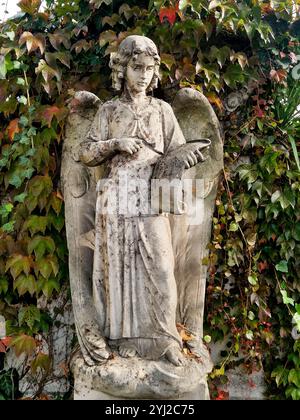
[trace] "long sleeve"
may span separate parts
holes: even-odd
[[[81,161],[88,166],[96,166],[101,164],[114,155],[115,153],[112,146],[112,139],[109,139],[109,134],[108,117],[106,107],[101,106],[97,112],[96,115],[86,139],[80,145],[79,156]]]

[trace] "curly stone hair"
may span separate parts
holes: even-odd
[[[157,87],[159,78],[160,57],[156,46],[152,40],[144,36],[132,35],[123,40],[120,45],[117,53],[111,53],[110,62],[109,66],[112,70],[112,85],[115,90],[120,91],[124,89],[124,82],[127,66],[130,60],[134,60],[137,55],[144,53],[154,58],[155,64],[154,76],[147,90],[147,91],[151,91]]]

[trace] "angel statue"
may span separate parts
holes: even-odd
[[[139,375],[148,368],[168,377],[168,383],[176,381],[176,391],[164,392],[160,390],[159,396],[170,397],[187,392],[178,373],[176,380],[165,367],[167,363],[175,369],[185,369],[197,359],[202,359],[207,371],[211,368],[208,351],[202,341],[203,311],[207,268],[201,263],[207,252],[218,179],[223,162],[222,144],[218,121],[211,106],[203,95],[193,89],[183,89],[178,92],[172,107],[162,100],[154,98],[150,93],[158,86],[160,59],[156,45],[148,37],[133,35],[122,41],[116,53],[111,53],[112,85],[121,95],[103,104],[93,93],[77,92],[73,98],[64,145],[62,165],[62,181],[65,203],[70,277],[75,323],[82,355],[80,367],[87,369],[97,366],[103,389],[114,395],[125,396],[137,396],[129,390],[133,382],[120,377],[120,371],[127,365],[127,376],[131,374],[139,362]],[[178,205],[173,191],[171,206],[165,205],[162,195],[153,193],[154,181],[172,181],[201,180],[201,189],[191,186],[193,199],[188,207]],[[114,372],[118,392],[103,382],[111,380],[110,369]],[[153,384],[146,391],[139,394],[143,397],[158,396]],[[188,333],[187,350],[183,353],[182,329]],[[196,221],[193,211],[200,202],[201,213]]]

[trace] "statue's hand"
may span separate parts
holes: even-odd
[[[115,139],[113,144],[116,151],[125,152],[132,154],[136,153],[142,146],[143,143],[141,139],[133,137],[134,138],[125,138]]]
[[[200,162],[204,162],[207,158],[207,156],[205,156],[205,152],[209,151],[209,146],[203,148],[203,145],[200,146],[199,144],[192,144],[191,142],[188,149],[183,151],[182,158],[185,164],[185,168],[188,169],[194,166]]]

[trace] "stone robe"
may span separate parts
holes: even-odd
[[[162,356],[171,345],[181,345],[181,340],[176,328],[177,289],[174,274],[174,258],[170,225],[168,214],[154,214],[150,210],[150,183],[155,163],[163,155],[185,143],[184,137],[171,107],[163,101],[149,97],[147,106],[134,108],[129,100],[123,96],[119,99],[107,102],[100,107],[87,139],[80,146],[81,161],[90,167],[106,163],[105,180],[101,179],[98,184],[95,227],[95,244],[93,274],[93,298],[102,334],[108,339],[111,345],[121,343],[123,339],[131,344],[143,358],[157,359]],[[125,152],[111,152],[111,139],[137,137],[144,141],[140,150],[132,155]]]

